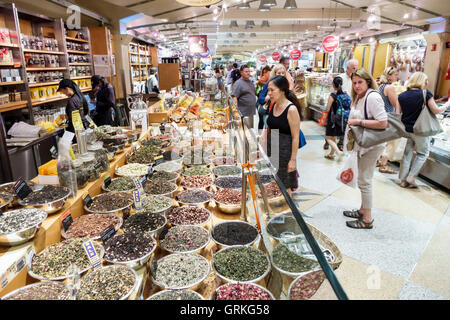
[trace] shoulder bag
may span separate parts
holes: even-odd
[[[353,134],[355,141],[360,147],[367,148],[389,141],[403,137],[407,137],[407,135],[404,124],[401,120],[401,114],[388,113],[388,125],[386,129],[372,129],[359,126],[351,126],[350,128]],[[374,90],[369,92],[364,103],[364,119],[368,120],[367,109],[367,99],[369,95],[373,92],[379,93]]]
[[[423,90],[424,103],[422,107],[422,110],[413,127],[413,131],[415,135],[422,136],[433,136],[442,132],[443,130],[438,119],[435,114],[430,111],[427,105],[426,94],[426,90]]]

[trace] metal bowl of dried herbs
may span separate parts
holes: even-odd
[[[163,290],[156,293],[150,296],[147,300],[205,300],[203,296],[197,292],[189,289],[183,289],[181,290]]]
[[[191,176],[187,176],[182,179],[180,183],[181,186],[187,189],[201,189],[206,190],[206,189],[211,187],[213,183],[213,180],[211,176],[203,175],[195,175]]]
[[[85,250],[82,244],[90,239],[86,238],[73,238],[57,243],[46,248],[37,254],[33,254],[28,264],[28,274],[32,277],[39,280],[52,280],[57,281],[72,278],[75,272],[72,268],[72,264],[79,268],[78,274],[82,274],[92,267]],[[94,246],[100,259],[104,256],[104,247],[98,243],[93,241]]]
[[[236,283],[234,282],[247,283],[256,283],[265,278],[271,269],[270,259],[268,257],[263,251],[250,246],[231,246],[220,250],[213,255],[212,267],[217,276],[226,282]]]
[[[210,243],[210,236],[209,232],[205,228],[197,226],[187,226],[179,225],[164,229],[159,236],[159,242],[162,248],[170,253],[196,253],[200,254],[205,247]]]
[[[180,177],[180,173],[173,172],[169,172],[162,170],[161,171],[157,171],[153,173],[151,178],[154,179],[152,178],[157,179],[155,178],[167,180],[169,182],[173,183],[177,183],[177,182]]]
[[[219,165],[221,166],[216,166],[212,168],[212,170],[213,174],[217,177],[224,176],[241,176],[242,172],[242,169],[235,165]]]
[[[106,188],[103,182],[102,186],[102,190],[108,192],[120,191],[125,192],[132,192],[136,190],[137,190],[136,186],[132,177],[125,176],[123,177],[112,178],[110,185]]]
[[[295,251],[298,250],[298,246],[291,247],[283,243],[279,243],[273,250],[271,254],[271,260],[273,265],[275,269],[284,274],[290,277],[295,277],[315,269],[320,268],[318,262],[312,259],[307,258]]]
[[[184,177],[185,176],[202,175],[211,175],[211,169],[210,169],[205,166],[193,166],[193,167],[185,169],[183,172]]]
[[[7,182],[9,183],[1,184],[0,187],[0,194],[1,194],[5,193],[10,194],[14,197],[13,201],[9,203],[8,208],[14,207],[19,205],[18,201],[19,197],[15,194],[14,190],[14,186],[15,182]],[[27,185],[33,190],[36,185],[32,180],[28,180],[27,182],[26,180]],[[1,199],[0,201],[0,211],[3,206]]]
[[[88,207],[85,203],[84,208],[88,213],[100,213],[105,214],[114,213],[120,215],[125,211],[129,211],[133,203],[133,195],[129,193],[125,192],[110,192],[98,195],[92,198],[92,202]]]
[[[31,284],[20,288],[8,294],[1,298],[1,300],[73,300],[70,288],[66,284],[62,282],[52,281],[45,281]]]
[[[97,240],[101,238],[101,233],[107,228],[111,225],[114,225],[115,230],[117,231],[121,228],[123,221],[122,217],[115,214],[102,214],[93,214],[83,215],[75,219],[67,230],[61,229],[61,235],[64,239],[77,238],[82,238],[86,237],[93,240]]]
[[[171,210],[166,214],[167,218],[171,225],[188,225],[195,226],[204,227],[208,225],[212,217],[212,213],[206,208],[194,205],[188,205],[186,206],[176,207]]]
[[[257,241],[259,240],[260,236],[257,228],[253,226],[247,222],[238,220],[229,220],[218,223],[212,227],[211,231],[211,236],[212,240],[216,243],[219,249],[221,249],[232,246],[239,245],[251,246]]]
[[[42,189],[31,192],[26,198],[17,200],[20,205],[26,207],[31,207],[42,210],[50,214],[54,213],[60,210],[64,205],[71,192],[68,188],[60,186],[46,185]]]
[[[302,235],[303,233],[293,214],[290,212],[286,212],[279,214],[270,219],[267,225],[267,231],[270,236],[276,240],[281,241],[287,236],[295,236]]]
[[[77,300],[128,300],[137,289],[140,281],[135,270],[127,266],[113,265],[112,266],[100,267],[88,273],[81,278],[80,283],[80,288],[77,294]]]
[[[211,193],[201,189],[189,189],[189,190],[181,192],[177,195],[177,201],[182,204],[189,205],[201,205],[206,206],[208,202],[212,199],[212,195]]]
[[[316,270],[314,271],[307,272],[299,276],[293,281],[291,283],[288,290],[288,300],[306,300],[312,297],[317,291],[326,279],[325,273],[321,270]]]
[[[42,210],[31,208],[24,208],[6,212],[0,217],[0,245],[9,246],[15,246],[27,242],[33,238],[43,222],[47,217],[47,213]]]
[[[242,201],[242,191],[237,189],[220,189],[214,193],[214,200],[216,204],[221,211],[226,214],[235,214],[241,211]]]
[[[145,211],[153,213],[158,213],[164,215],[173,205],[173,201],[172,199],[165,196],[159,195],[145,195],[141,197],[141,199],[142,209],[137,212],[141,212]]]
[[[217,288],[211,298],[211,300],[276,300],[272,293],[267,289],[257,284],[249,283],[227,283]]]
[[[158,260],[153,258],[151,265],[151,278],[153,283],[163,289],[186,289],[188,288],[194,291],[199,288],[202,283],[210,273],[210,265],[208,260],[204,257],[198,254],[190,253],[184,254],[170,254]]]
[[[154,171],[161,171],[172,172],[181,173],[182,169],[182,164],[177,160],[173,161],[170,161],[164,162],[154,167],[153,168]]]
[[[135,163],[131,163],[120,167],[115,170],[115,174],[118,176],[139,177],[144,176],[148,174],[148,168],[149,166],[145,164]]]
[[[144,187],[144,190],[146,194],[153,195],[160,195],[165,196],[171,198],[173,197],[178,188],[178,187],[175,183],[167,182],[169,181],[163,179],[157,178],[156,179],[152,177],[152,179],[147,181]]]

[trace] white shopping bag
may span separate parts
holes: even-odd
[[[358,186],[357,179],[358,181],[358,173],[357,152],[352,152],[349,157],[346,161],[343,167],[339,172],[337,176],[337,180],[353,188],[357,188]]]

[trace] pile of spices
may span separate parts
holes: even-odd
[[[292,273],[299,273],[309,271],[317,267],[318,263],[311,259],[306,258],[298,254],[291,250],[283,243],[279,243],[273,250],[272,255],[274,265],[275,265],[282,270]]]
[[[264,186],[265,191],[268,199],[271,199],[282,195],[281,190],[280,191],[278,184],[275,182],[277,181],[273,181]],[[258,191],[258,197],[262,199],[262,195],[260,191]]]
[[[240,283],[228,283],[223,285],[217,289],[216,294],[216,300],[271,300],[273,299],[269,293],[265,290],[257,286],[252,284]]]
[[[160,171],[173,172],[178,171],[182,169],[182,164],[178,162],[174,161],[169,161],[160,164],[154,167],[154,171]]]
[[[95,238],[100,237],[103,230],[113,224],[116,229],[119,229],[121,221],[119,216],[111,214],[90,214],[88,215],[83,215],[73,221],[69,228],[65,233],[66,238],[78,238],[82,237]]]
[[[211,174],[211,170],[209,168],[200,166],[196,166],[194,167],[185,169],[183,172],[183,176],[204,175],[209,175]]]
[[[150,232],[156,230],[160,228],[166,224],[166,219],[161,214],[148,212],[142,212],[132,215],[127,219],[125,221],[121,229],[126,233],[141,233]]]
[[[211,177],[207,175],[194,175],[192,176],[188,176],[183,180],[181,184],[183,187],[190,188],[200,188],[207,187],[211,185],[212,185],[213,181]]]
[[[247,223],[233,222],[225,222],[216,225],[212,230],[211,235],[215,241],[225,245],[246,245],[252,242],[257,238],[258,234],[258,230],[254,227]]]
[[[218,165],[216,166],[223,165],[232,165],[236,163],[236,159],[232,157],[218,157],[220,158],[215,158],[213,161],[214,165]]]
[[[156,171],[152,176],[153,179],[163,179],[168,181],[176,179],[178,176],[178,174],[173,172],[161,171]]]
[[[154,213],[158,213],[168,209],[173,205],[173,200],[170,198],[164,196],[158,195],[149,195],[141,198],[141,202],[143,209],[143,211],[146,211]]]
[[[194,291],[186,289],[182,289],[184,290],[165,290],[161,291],[154,295],[149,298],[148,300],[202,300],[202,298]]]
[[[80,289],[77,294],[77,300],[118,300],[128,294],[134,286],[136,279],[135,275],[130,268],[122,266],[113,266],[115,267],[100,268],[87,274],[81,278],[80,285]]]
[[[176,184],[166,181],[168,180],[160,179],[153,179],[152,177],[152,180],[148,181],[144,187],[144,191],[148,194],[157,195],[163,194],[167,194],[173,192],[178,188]]]
[[[153,162],[154,161],[154,157],[159,153],[159,148],[155,146],[143,146],[138,150],[128,159],[128,163],[134,163],[149,164]]]
[[[258,174],[258,178],[259,178],[262,184],[267,184],[275,180],[273,179],[272,175],[268,174]]]
[[[8,183],[2,186],[0,186],[0,194],[5,193],[15,195],[14,186],[14,182],[10,182],[12,183]],[[35,185],[36,184],[32,181],[30,180],[26,181],[26,182],[29,187],[33,189],[33,188]]]
[[[236,281],[250,281],[258,278],[264,275],[268,268],[268,261],[265,254],[261,251],[252,247],[243,246],[241,247],[232,247],[224,249],[213,256],[213,261],[215,268],[219,274],[229,279]]]
[[[1,216],[0,217],[0,234],[7,234],[12,233],[32,227],[37,225],[43,221],[47,217],[47,213],[45,211],[29,208],[31,209],[20,209],[8,212]]]
[[[129,206],[133,203],[133,195],[129,193],[123,192],[109,192],[96,196],[93,200],[91,204],[88,209],[95,212],[108,212],[125,208]]]
[[[214,200],[220,203],[227,204],[241,204],[242,198],[242,192],[241,190],[229,189],[219,189],[218,191],[214,193]]]
[[[13,294],[6,297],[2,298],[2,300],[72,300],[72,296],[70,291],[68,287],[63,283],[57,282],[40,282],[40,283],[29,285],[20,289],[20,290]]]
[[[209,240],[209,234],[207,230],[201,227],[195,226],[186,226],[178,225],[170,228],[166,234],[160,236],[160,241],[161,247],[171,252],[183,252],[192,251],[200,248],[204,246]]]
[[[210,273],[208,260],[197,254],[171,254],[158,261],[156,271],[151,273],[154,279],[161,287],[172,288],[189,287],[203,279]]]
[[[167,219],[169,220],[171,224],[178,225],[196,225],[205,223],[209,219],[211,215],[207,209],[201,207],[195,206],[184,206],[178,207],[172,209],[170,213],[167,215]]]
[[[165,161],[169,161],[178,160],[182,158],[182,157],[179,152],[173,151],[167,151],[163,153],[163,157]]]
[[[186,191],[185,191],[178,194],[177,197],[178,201],[182,202],[183,203],[203,203],[209,201],[211,198],[211,194],[203,190],[199,189],[191,189]]]
[[[305,300],[311,298],[317,291],[323,282],[327,278],[322,270],[318,270],[307,274],[299,278],[292,286],[290,292],[290,300]]]
[[[75,264],[81,271],[91,266],[90,262],[83,246],[83,243],[89,239],[85,238],[73,238],[61,242],[48,247],[36,255],[34,257],[31,264],[31,271],[38,276],[45,278],[71,277],[72,264]],[[102,249],[101,245],[96,242],[92,242],[99,256]]]
[[[110,191],[128,191],[136,189],[136,186],[132,177],[120,177],[112,179],[110,185],[106,189]]]
[[[223,176],[225,177],[220,177],[215,180],[215,185],[220,188],[233,189],[241,189],[242,187],[242,178],[237,176]]]
[[[125,165],[116,169],[116,174],[120,176],[129,176],[133,177],[142,176],[146,175],[148,172],[148,165],[144,164],[136,163],[131,163],[126,165]]]
[[[230,176],[241,175],[241,170],[239,167],[235,166],[217,166],[212,169],[214,174],[217,176]]]
[[[32,192],[23,200],[24,205],[35,205],[47,203],[59,200],[69,195],[70,191],[69,189],[65,187],[49,185],[45,185],[41,190]]]
[[[125,262],[141,258],[153,250],[156,245],[156,241],[151,235],[144,233],[126,233],[114,236],[108,240],[105,244],[105,252],[104,259],[114,262]]]

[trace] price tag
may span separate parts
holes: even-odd
[[[163,148],[168,146],[170,142],[166,140],[165,141],[161,143],[161,147]]]
[[[141,196],[145,194],[145,192],[142,185],[141,181],[137,176],[134,180],[134,182],[138,191]]]
[[[108,187],[111,183],[111,178],[109,174],[105,177],[104,181],[104,185],[107,189]]]
[[[67,210],[67,212],[63,214],[60,218],[61,221],[65,232],[66,231],[67,231],[73,222],[73,219],[71,215],[71,211],[69,210]]]
[[[90,196],[89,193],[83,200],[83,201],[85,205],[85,206],[89,208],[89,207],[93,201]]]
[[[129,153],[126,153],[126,158],[129,159]]]
[[[151,164],[148,168],[148,173],[147,178],[150,179],[151,179],[151,178],[153,175],[153,167]]]
[[[134,142],[132,143],[134,151],[136,152],[138,149],[138,143],[136,142]]]
[[[135,209],[138,211],[142,210],[141,197],[139,191],[133,191],[134,199]]]
[[[155,162],[155,166],[156,165],[160,164],[164,162],[164,159],[162,155],[160,156],[158,156],[154,158]]]
[[[32,190],[27,184],[21,176],[16,182],[14,185],[14,191],[22,201],[24,199],[32,192]]]
[[[116,230],[114,226],[115,225],[111,225],[105,229],[101,232],[101,238],[103,243],[106,244],[106,242],[116,234]]]
[[[76,110],[72,112],[72,123],[74,128],[80,130],[84,130],[84,127],[81,118],[79,110]]]
[[[92,268],[96,268],[100,266],[101,264],[101,260],[91,240],[89,240],[83,243],[83,247],[90,261]]]
[[[56,158],[57,158],[58,154],[58,153],[55,146],[52,146],[50,149],[50,151],[53,157]]]
[[[61,139],[63,139],[67,141],[71,144],[72,140],[75,135],[74,133],[69,131],[65,131]]]

